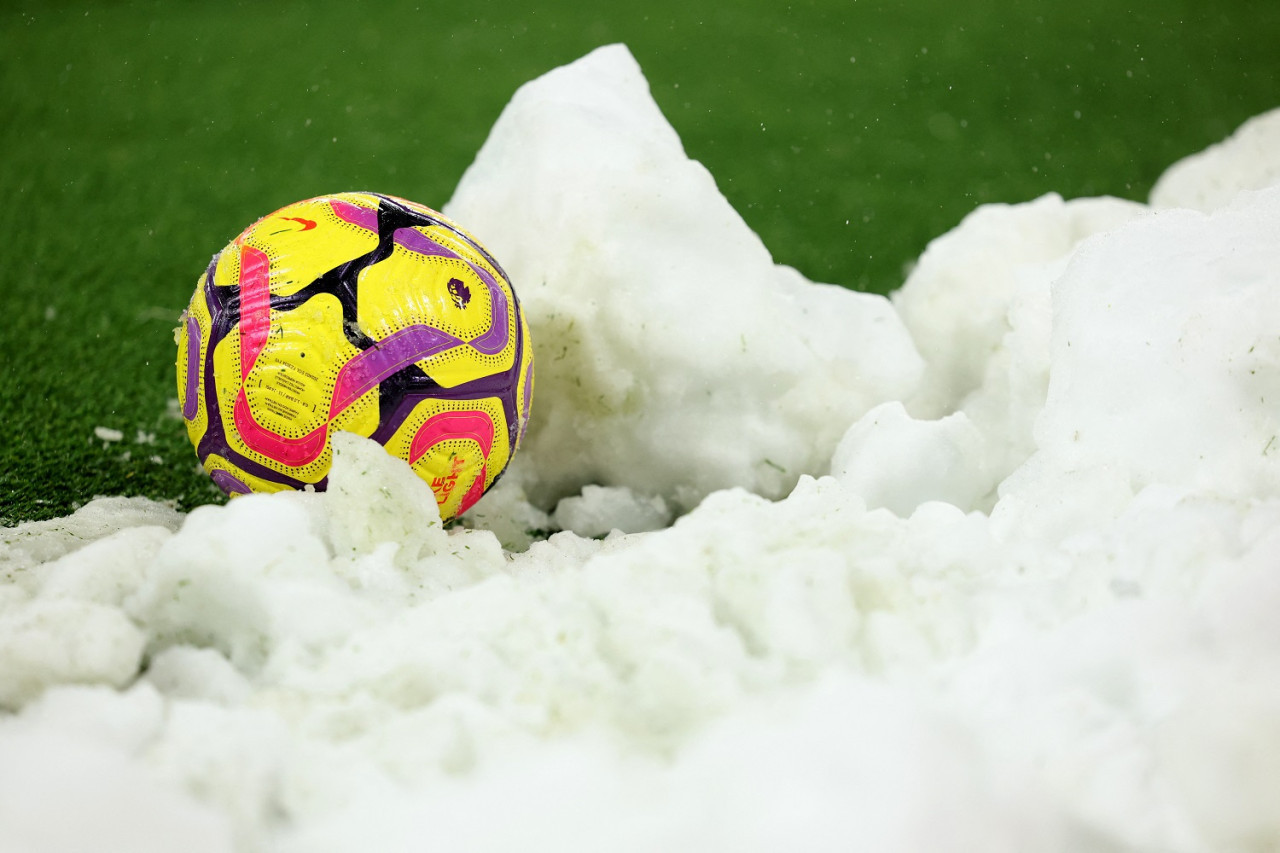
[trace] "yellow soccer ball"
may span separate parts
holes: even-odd
[[[325,486],[332,456],[331,435],[337,428],[375,439],[431,485],[444,520],[462,514],[494,483],[515,453],[527,425],[533,387],[533,349],[520,305],[503,269],[475,238],[435,210],[403,199],[368,193],[344,193],[297,202],[253,223],[211,260],[177,329],[178,400],[197,456],[216,484],[229,494]]]

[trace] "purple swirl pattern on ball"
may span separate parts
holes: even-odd
[[[215,469],[210,476],[214,483],[228,495],[239,494],[248,494],[252,491],[250,487],[241,480],[230,473],[222,469]]]
[[[488,330],[467,343],[483,355],[496,355],[507,347],[510,337],[507,321],[508,303],[506,294],[490,272],[482,266],[463,257],[414,228],[405,227],[394,230],[394,242],[403,248],[426,256],[437,256],[463,261],[484,284],[490,295],[491,324]],[[334,213],[343,221],[374,232],[378,231],[378,214],[376,210],[332,199],[330,206]]]
[[[420,360],[460,345],[461,340],[438,329],[423,325],[413,325],[400,330],[379,341],[345,363],[338,374],[332,399],[329,418],[334,418],[362,396],[370,391],[390,376]]]
[[[201,343],[201,334],[198,321],[193,317],[187,316],[187,353],[183,415],[186,420],[190,421],[194,420],[198,412],[198,400],[199,358]]]
[[[334,199],[329,202],[330,207],[339,218],[347,222],[374,232],[378,232],[378,217],[377,210]]]
[[[484,355],[494,355],[506,349],[510,336],[506,321],[508,309],[506,294],[488,270],[456,253],[413,228],[400,228],[395,233],[395,242],[405,249],[427,256],[438,256],[464,261],[484,284],[490,295],[490,308],[491,320],[489,330],[466,343]]]

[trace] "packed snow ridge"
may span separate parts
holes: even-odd
[[[515,94],[446,211],[483,237],[516,281],[538,346],[534,422],[512,472],[460,528],[442,529],[429,488],[372,442],[341,433],[329,492],[246,497],[183,515],[149,500],[99,499],[68,518],[3,530],[0,550],[0,849],[31,851],[761,850],[1072,850],[1257,851],[1280,848],[1280,168],[1280,111],[1254,119],[1225,143],[1170,168],[1147,205],[1106,198],[983,206],[932,244],[891,301],[809,281],[774,262],[663,119],[631,54],[614,45],[530,83]]]

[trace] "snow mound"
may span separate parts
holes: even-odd
[[[1203,151],[1189,156],[1171,166],[1156,183],[1150,195],[1151,206],[1159,208],[1182,207],[1208,212],[1227,205],[1241,191],[1262,189],[1280,184],[1280,109],[1276,109],[1248,120],[1226,140]]]
[[[519,458],[525,491],[543,510],[586,485],[624,486],[688,510],[712,490],[737,486],[776,498],[785,495],[802,473],[823,473],[844,426],[876,404],[910,393],[920,369],[910,338],[885,298],[812,284],[793,269],[774,265],[765,247],[718,191],[708,170],[688,157],[651,96],[640,69],[625,47],[614,44],[521,87],[499,119],[444,211],[481,235],[512,277],[529,320],[537,362],[536,414]]]
[[[453,210],[510,262],[540,339],[538,400],[526,460],[473,513],[473,529],[442,527],[429,487],[372,441],[339,433],[328,492],[251,495],[182,515],[146,500],[96,500],[69,518],[0,530],[0,848],[334,851],[547,850],[1264,850],[1280,848],[1280,475],[1280,187],[1241,193],[1209,214],[1099,200],[984,207],[933,243],[895,304],[812,284],[774,265],[658,115],[627,52],[609,47],[520,91],[459,189]],[[1230,145],[1201,167],[1233,175],[1254,152]]]
[[[911,400],[913,415],[935,418],[956,410],[981,385],[991,356],[1011,329],[1008,315],[1012,304],[1027,290],[1048,287],[1044,270],[1067,256],[1089,235],[1116,227],[1144,210],[1140,204],[1107,198],[1065,201],[1054,193],[1025,204],[985,204],[966,217],[956,228],[932,241],[893,300],[927,365],[920,388]]]

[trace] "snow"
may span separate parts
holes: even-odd
[[[1280,143],[1280,113],[1274,110],[1248,120],[1228,139],[1200,153],[1188,157],[1170,167],[1152,189],[1151,204],[1159,208],[1184,207],[1208,212],[1229,204],[1241,191],[1263,189],[1280,183],[1280,159],[1275,155]]]
[[[676,135],[660,113],[634,60],[619,48],[601,50],[522,87],[503,112],[444,212],[482,237],[514,279],[535,339],[537,412],[517,463],[529,472],[524,488],[538,505],[551,505],[587,485],[624,486],[686,512],[713,490],[740,486],[776,499],[784,496],[802,472],[822,471],[845,426],[873,406],[909,393],[921,367],[908,333],[886,299],[806,282],[794,269],[774,265],[766,248],[718,191],[707,169],[686,157]]]
[[[811,283],[777,265],[679,145],[626,49],[614,45],[532,82],[515,94],[447,211],[483,237],[517,282],[539,350],[533,424],[513,471],[457,528],[443,529],[429,487],[374,443],[339,433],[329,492],[249,496],[184,514],[146,499],[100,498],[69,517],[0,531],[0,850],[734,850],[1262,850],[1280,847],[1280,415],[1280,146],[1249,142],[1277,126],[1280,111],[1254,120],[1229,141],[1170,169],[1149,206],[1102,198],[982,207],[932,244],[892,301]]]
[[[583,488],[580,496],[571,496],[559,501],[551,518],[556,527],[587,538],[604,536],[616,529],[624,533],[641,533],[660,529],[670,524],[673,515],[660,495],[643,500],[627,487],[607,487],[588,485]]]

